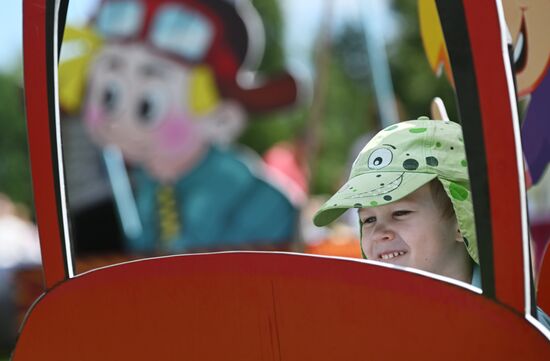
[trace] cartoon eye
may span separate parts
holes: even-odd
[[[148,94],[144,94],[144,96],[138,100],[136,107],[136,112],[137,120],[143,125],[149,126],[155,124],[159,120],[160,116],[163,106],[162,97],[155,93],[150,93]]]
[[[390,149],[384,148],[380,148],[373,151],[369,157],[368,162],[368,167],[371,169],[380,169],[385,167],[390,164],[393,158],[393,155]]]
[[[101,103],[106,112],[107,113],[111,113],[115,112],[120,102],[120,87],[115,83],[112,82],[107,84],[101,95]]]

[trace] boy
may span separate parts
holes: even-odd
[[[323,226],[333,221],[350,208],[358,208],[361,234],[361,249],[365,258],[415,268],[453,278],[481,288],[481,284],[473,210],[461,127],[454,122],[429,120],[426,116],[416,120],[403,122],[386,128],[378,133],[363,149],[353,164],[349,180],[339,191],[324,204],[314,217],[314,223],[318,226]],[[550,330],[550,318],[537,306],[537,319]]]
[[[447,121],[434,121],[422,116],[417,120],[404,122],[388,127],[377,134],[363,149],[353,164],[349,181],[331,198],[327,201],[314,217],[314,223],[319,226],[328,224],[350,208],[358,208],[361,228],[361,248],[365,258],[419,269],[439,274],[479,286],[479,267],[473,267],[479,262],[468,174],[461,128],[458,124]]]

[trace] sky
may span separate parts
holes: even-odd
[[[1,3],[3,7],[0,13],[0,71],[8,71],[16,67],[21,62],[22,36],[22,0],[5,0]],[[71,16],[75,22],[83,22],[88,17],[98,0],[73,0],[70,6]]]
[[[22,24],[21,19],[22,9],[22,5],[20,0],[16,1],[4,1],[3,6],[3,11],[0,12],[0,45],[0,71],[4,71],[14,66],[20,55],[22,38],[21,30]]]
[[[314,37],[317,32],[323,7],[328,1],[320,0],[279,0],[282,6],[282,10],[285,18],[285,47],[289,56],[289,66],[299,71],[306,71],[309,66],[309,56]],[[364,20],[367,15],[372,23],[373,27],[388,37],[395,36],[397,27],[388,9],[388,0],[333,0],[333,11],[334,27],[337,28],[348,19]],[[16,68],[21,59],[22,27],[22,0],[3,1],[3,10],[0,14],[0,63],[0,71],[7,71]],[[71,0],[69,7],[68,22],[72,24],[81,24],[87,20],[97,4],[99,0]]]

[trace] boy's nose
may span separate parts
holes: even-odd
[[[369,248],[380,242],[385,242],[393,240],[395,238],[395,234],[392,229],[383,225],[378,225],[368,233],[364,233],[362,242],[365,248]]]
[[[393,230],[385,224],[381,223],[378,223],[374,231],[373,238],[376,241],[390,241],[394,239],[395,238],[395,234]]]
[[[389,241],[394,239],[395,237],[393,232],[387,229],[383,231],[379,238],[382,241]]]
[[[382,225],[377,224],[375,228],[369,233],[364,233],[361,240],[363,249],[367,258],[376,258],[375,250],[378,249],[377,244],[379,245],[383,243],[391,241],[395,238],[395,234],[391,228],[386,227]]]

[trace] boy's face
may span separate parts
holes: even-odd
[[[359,210],[359,216],[362,223],[362,247],[368,259],[402,266],[411,267],[469,282],[469,260],[465,246],[458,230],[457,222],[455,217],[446,218],[442,217],[442,212],[435,203],[428,183],[401,200],[385,205],[372,208],[363,208]]]

